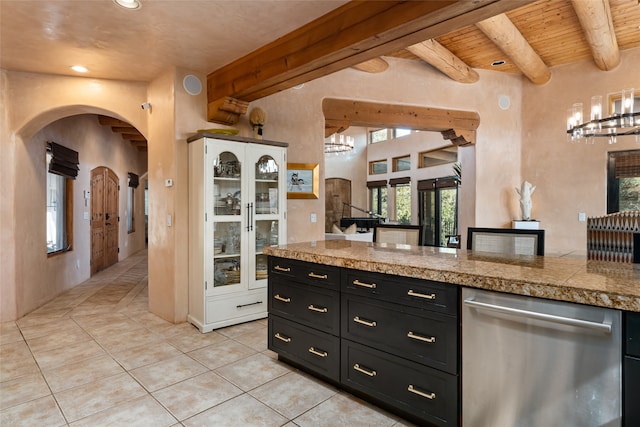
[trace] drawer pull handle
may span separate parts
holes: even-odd
[[[372,377],[376,376],[377,374],[375,370],[371,370],[364,368],[360,367],[360,366],[357,362],[355,365],[354,363],[353,369],[366,375]]]
[[[309,305],[308,308],[309,310],[318,312],[323,313],[327,313],[328,311],[328,309],[326,307],[318,308],[313,305]]]
[[[287,303],[290,303],[291,301],[291,299],[287,297],[282,297],[278,294],[277,293],[274,297],[274,299]]]
[[[410,384],[408,387],[408,391],[410,392],[426,398],[432,400],[436,398],[436,394],[432,392],[433,393],[426,393],[414,388],[414,386]]]
[[[291,342],[291,338],[280,335],[280,333],[276,333],[274,337],[282,341],[287,343]]]
[[[415,334],[411,331],[409,331],[407,335],[410,338],[426,342],[431,343],[435,343],[436,341],[436,337],[426,337]]]
[[[377,325],[376,321],[370,321],[364,320],[359,318],[359,316],[357,316],[353,318],[353,321],[370,327],[376,327]]]
[[[329,277],[326,274],[322,275],[316,274],[312,272],[311,271],[308,275],[308,277],[320,279],[326,279]]]
[[[408,293],[409,296],[413,296],[421,298],[429,299],[430,300],[434,300],[436,299],[436,295],[435,293],[429,294],[424,294],[416,292],[412,290],[409,290]]]
[[[374,283],[369,283],[361,282],[357,279],[353,281],[354,286],[355,285],[360,286],[372,289],[374,289],[378,286]]]
[[[311,353],[318,356],[323,357],[323,358],[328,356],[328,353],[325,351],[320,350],[320,351],[315,349],[314,347],[311,347],[307,350]]]
[[[275,265],[277,266],[274,266],[274,270],[280,271],[283,272],[290,272],[291,270],[291,268],[287,267],[288,268],[282,267],[278,266],[280,265]]]

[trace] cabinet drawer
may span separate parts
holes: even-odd
[[[330,290],[318,287],[300,284],[293,282],[288,283],[280,278],[276,278],[271,281],[269,288],[269,312],[334,335],[338,335],[340,327],[340,297],[338,290]]]
[[[265,318],[267,314],[267,293],[265,288],[261,290],[255,291],[248,294],[244,292],[240,295],[207,297],[206,306],[206,323],[214,323],[219,321],[256,315],[263,312]]]
[[[269,337],[268,344],[269,349],[297,363],[310,370],[336,382],[339,381],[340,347],[340,342],[338,338],[289,321],[274,315],[269,315],[268,328]]]
[[[439,312],[457,315],[458,310],[459,292],[458,286],[418,279],[352,270],[344,270],[342,288],[346,292],[355,294]]]
[[[343,339],[342,348],[341,378],[343,384],[370,395],[395,407],[402,411],[439,426],[458,426],[458,377],[434,369]]]
[[[636,312],[625,312],[625,353],[632,356],[640,358],[640,313]]]
[[[340,269],[337,267],[277,257],[269,257],[269,277],[287,277],[306,284],[311,284],[338,289],[340,281]]]
[[[454,374],[458,374],[458,321],[456,317],[374,300],[347,294],[342,294],[342,338],[345,338]]]

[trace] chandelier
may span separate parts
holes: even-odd
[[[325,139],[324,148],[324,154],[338,153],[337,154],[349,152],[353,150],[355,141],[354,137],[341,135],[337,138],[335,133],[329,139]]]
[[[591,97],[590,121],[583,122],[583,103],[575,103],[567,110],[567,139],[573,143],[584,141],[593,144],[595,137],[608,137],[610,144],[617,142],[617,136],[631,135],[635,135],[636,142],[640,142],[640,112],[634,112],[634,105],[635,97],[633,88],[623,90],[620,102],[620,113],[615,112],[609,117],[602,118],[602,96],[598,95]]]

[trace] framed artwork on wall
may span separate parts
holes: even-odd
[[[319,164],[291,163],[287,163],[287,173],[286,177],[287,181],[287,199],[315,199],[319,198]]]

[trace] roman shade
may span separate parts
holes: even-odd
[[[614,171],[615,177],[616,179],[623,178],[627,178],[640,177],[640,153],[636,151],[631,152],[620,152],[612,153],[615,162]]]
[[[49,172],[55,174],[62,176],[66,178],[74,179],[78,176],[79,167],[78,152],[63,146],[54,142],[47,142],[47,151],[51,153],[51,160],[49,163]]]
[[[410,177],[402,177],[400,178],[393,178],[389,180],[389,185],[393,187],[404,184],[409,184],[411,180]]]
[[[375,188],[386,187],[387,183],[387,181],[385,180],[377,180],[375,181],[368,181],[366,184],[368,189]]]
[[[446,178],[439,178],[435,179],[423,180],[418,181],[417,187],[418,191],[432,190],[436,188],[449,188],[456,187],[459,183],[458,179],[454,177],[450,177]]]
[[[137,174],[129,172],[128,175],[128,186],[133,188],[137,188],[139,184],[139,178]]]

